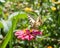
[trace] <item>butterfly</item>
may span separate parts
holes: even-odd
[[[37,28],[39,26],[43,24],[42,20],[40,16],[37,17],[35,21],[29,14],[28,17],[30,24],[32,28]]]

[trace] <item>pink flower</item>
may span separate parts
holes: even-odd
[[[30,35],[26,35],[25,38],[25,39],[30,40],[31,40],[35,37],[33,35],[29,34]]]
[[[26,34],[21,35],[17,36],[18,39],[26,40],[25,39]]]
[[[36,36],[38,35],[42,35],[42,32],[38,30],[33,30],[32,34]]]
[[[30,30],[26,29],[25,32],[26,30],[26,34],[30,34]]]
[[[22,31],[24,30],[17,30],[19,31],[15,32],[15,35],[18,39],[27,40],[29,41],[34,39],[37,35],[42,35],[42,32],[41,32],[37,30],[32,30],[32,32],[29,31],[31,30],[25,29],[27,30]]]
[[[16,32],[15,35],[15,37],[16,35],[18,39],[27,40],[32,40],[34,37],[32,34],[31,35],[29,30],[25,30],[27,31],[25,32],[21,30],[20,30]]]
[[[21,30],[18,30],[15,34],[15,36],[19,36],[24,34],[25,33]]]

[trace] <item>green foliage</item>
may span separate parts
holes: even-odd
[[[43,32],[43,35],[41,36],[37,36],[37,39],[34,41],[33,39],[33,47],[38,48],[47,48],[47,46],[52,46],[54,48],[59,48],[60,46],[60,42],[59,44],[60,40],[60,4],[59,0],[52,2],[54,0],[32,0],[34,1],[30,0],[5,0],[7,1],[2,0],[1,2],[0,0],[0,31],[1,33],[0,34],[4,36],[4,38],[0,46],[0,48],[6,48],[8,44],[10,46],[7,48],[12,48],[16,46],[20,46],[17,48],[21,48],[19,47],[23,46],[22,48],[26,47],[24,45],[24,42],[22,41],[19,42],[14,35],[14,31],[22,29],[30,28],[31,25],[30,24],[29,20],[27,16],[28,14],[32,16],[30,17],[34,17],[32,18],[36,20],[38,16],[40,16],[43,23],[42,25],[38,27],[38,31],[39,30]],[[28,11],[25,11],[25,9],[26,7],[30,9],[27,9],[26,10]],[[32,10],[31,12],[30,8],[32,8]],[[32,41],[31,40],[31,43],[29,42],[31,45]],[[15,44],[19,44],[20,45],[15,45]],[[2,34],[3,33],[5,34]]]
[[[3,28],[3,25],[0,21],[0,28]]]
[[[27,16],[23,13],[21,14],[19,14],[15,17],[17,18],[13,18],[12,23],[12,25],[4,39],[2,45],[1,43],[1,48],[5,48],[8,43],[11,39],[12,38],[13,30],[15,30],[17,22],[18,22],[18,19],[21,19],[26,17]],[[20,17],[18,16],[24,16],[22,17],[18,18]]]

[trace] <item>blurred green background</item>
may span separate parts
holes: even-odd
[[[21,29],[24,29],[28,27],[29,29],[30,24],[27,17],[27,14],[30,14],[32,18],[33,17],[35,20],[39,15],[41,17],[42,21],[43,23],[44,21],[43,25],[42,25],[37,28],[43,32],[43,35],[41,37],[37,37],[37,39],[34,44],[35,48],[60,48],[60,0],[0,0],[0,39],[2,43],[0,43],[1,44],[1,48],[6,48],[9,44],[10,47],[7,48],[13,48],[17,48],[15,47],[15,46],[19,46],[19,47],[17,47],[18,48],[20,48],[20,46],[22,45],[19,44],[24,44],[19,42],[18,44],[18,40],[15,38],[13,30],[14,31]],[[9,43],[10,41],[10,45]],[[22,48],[24,47],[21,47]]]

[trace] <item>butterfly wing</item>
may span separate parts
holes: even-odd
[[[43,24],[42,20],[40,16],[38,16],[36,22],[36,26],[39,26]]]
[[[33,26],[35,22],[35,20],[29,15],[28,14],[28,18],[31,25],[33,28]]]

